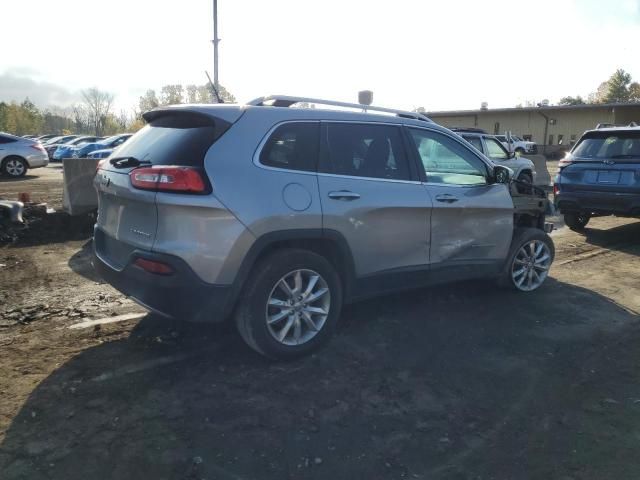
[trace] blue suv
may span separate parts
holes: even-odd
[[[585,132],[578,142],[559,164],[559,172],[554,185],[554,193],[556,206],[564,216],[566,225],[573,230],[582,231],[592,216],[613,215],[628,217],[640,217],[640,128],[633,123],[626,127],[612,126],[601,127]]]

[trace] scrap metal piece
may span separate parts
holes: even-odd
[[[24,223],[23,218],[23,214],[24,204],[19,201],[14,201],[0,200],[0,209],[8,211],[9,215],[11,221],[15,223]]]

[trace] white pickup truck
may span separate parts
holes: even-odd
[[[537,154],[537,145],[533,142],[524,140],[520,137],[515,135],[510,135],[511,141],[509,143],[509,135],[505,134],[506,135],[496,135],[496,137],[503,145],[506,149],[510,152],[521,154]]]

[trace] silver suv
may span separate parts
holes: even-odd
[[[546,196],[534,193],[520,202],[510,183],[512,171],[494,164],[457,135],[417,113],[369,107],[367,113],[344,110],[363,106],[311,99],[279,96],[258,99],[246,105],[181,105],[156,109],[144,114],[148,124],[119,149],[116,156],[101,161],[94,181],[99,195],[99,213],[94,235],[95,267],[109,283],[144,306],[163,315],[196,321],[217,322],[233,317],[245,342],[261,354],[275,358],[290,358],[310,352],[326,341],[334,330],[343,304],[393,291],[464,279],[494,277],[522,292],[534,290],[544,282],[554,256],[554,244],[545,232],[544,211]],[[341,109],[287,108],[301,102],[345,108]]]

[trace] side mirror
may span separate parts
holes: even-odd
[[[513,171],[507,167],[500,165],[494,165],[493,176],[496,183],[509,184],[513,177]]]

